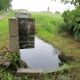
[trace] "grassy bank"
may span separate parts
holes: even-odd
[[[9,41],[9,22],[8,21],[9,17],[15,16],[14,15],[14,13],[9,14],[6,18],[5,16],[5,18],[0,20],[0,51],[2,47],[6,46],[7,43],[8,45]]]
[[[80,58],[80,49],[79,51],[80,47],[80,43],[77,42],[71,38],[70,37],[67,33],[60,33],[58,32],[60,28],[59,27],[60,24],[63,23],[63,19],[60,17],[58,18],[54,17],[55,14],[52,15],[54,16],[50,15],[52,16],[51,18],[49,14],[48,13],[46,17],[45,14],[40,14],[40,13],[36,15],[33,14],[33,18],[35,18],[36,22],[37,35],[49,43],[53,44],[52,45],[60,50],[62,51],[60,52],[63,52],[66,56],[70,56],[75,59],[76,59]],[[59,15],[56,17],[61,16],[62,15],[60,15]]]
[[[80,73],[78,73],[76,72],[79,71],[80,72],[80,67],[79,69],[80,65],[80,43],[77,42],[68,35],[67,33],[63,32],[59,33],[60,25],[62,22],[63,24],[63,20],[61,16],[62,15],[49,14],[49,13],[45,15],[46,14],[41,13],[40,15],[40,13],[36,15],[35,14],[31,14],[33,15],[33,18],[35,18],[36,22],[35,26],[36,24],[37,34],[38,36],[45,41],[51,44],[56,48],[58,49],[67,57],[68,65],[65,66],[67,66],[67,70],[68,68],[71,72],[69,73],[73,75],[71,76],[77,76],[77,79],[76,80],[80,79],[80,76],[79,75]]]

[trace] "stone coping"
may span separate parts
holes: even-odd
[[[18,70],[17,68],[17,73],[20,74],[35,74],[48,73],[52,73],[56,71],[60,71],[61,69],[51,71],[47,71],[40,69],[36,69],[24,68],[19,68]]]
[[[29,69],[23,68],[19,68],[17,71],[17,73],[43,73],[42,69]]]

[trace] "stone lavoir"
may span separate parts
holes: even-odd
[[[10,18],[9,21],[9,34],[10,38],[9,41],[10,39],[10,44],[9,49],[10,47],[10,52],[17,52],[20,50],[18,49],[30,48],[34,48],[34,41],[35,27],[35,19],[31,18],[31,14],[27,13],[16,13],[14,18]]]

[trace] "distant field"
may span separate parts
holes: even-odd
[[[61,14],[49,13],[45,13],[39,12],[41,13],[37,12],[31,13],[34,15],[45,15],[50,16],[56,18],[62,18]]]

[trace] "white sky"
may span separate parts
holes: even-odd
[[[54,13],[56,11],[58,11],[62,13],[63,11],[70,8],[70,10],[74,9],[74,6],[69,4],[65,4],[65,5],[57,1],[58,2],[56,2],[49,0],[13,0],[12,3],[12,9],[25,9],[29,11],[39,11],[37,12],[42,11],[47,11],[48,5],[50,9],[50,11]]]

